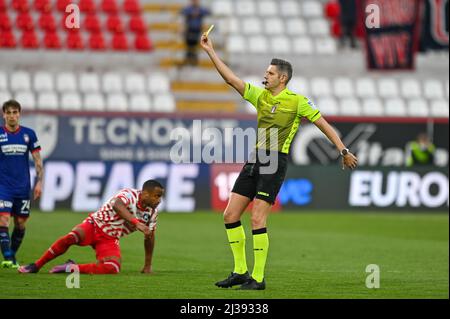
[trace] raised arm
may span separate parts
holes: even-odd
[[[34,162],[36,173],[36,178],[37,180],[35,184],[34,193],[34,200],[35,200],[41,196],[42,192],[43,177],[44,175],[43,164],[41,156],[39,151],[36,151],[32,152],[32,155]]]
[[[327,137],[337,148],[340,153],[346,148],[334,129],[331,126],[323,117],[322,117],[317,120],[314,123]],[[350,152],[346,153],[348,154],[342,156],[342,169],[345,169],[345,167],[352,169],[356,168],[357,164],[357,158]]]
[[[146,235],[144,239],[145,260],[145,263],[143,268],[140,273],[147,273],[149,274],[153,272],[152,269],[152,258],[154,249],[155,241],[155,232],[153,229],[148,236]]]
[[[245,86],[245,82],[234,74],[230,68],[218,57],[213,47],[211,39],[204,34],[203,34],[201,38],[200,44],[201,46],[209,56],[215,67],[224,80],[228,84],[238,91],[241,96],[245,95],[244,94]]]

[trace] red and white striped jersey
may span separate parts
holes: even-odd
[[[118,239],[137,230],[134,225],[126,221],[116,213],[113,206],[116,200],[121,200],[125,205],[130,213],[141,222],[148,226],[152,230],[156,229],[157,218],[158,214],[157,209],[148,208],[144,209],[140,204],[141,191],[135,189],[127,188],[121,190],[107,201],[104,204],[100,209],[90,215],[98,227],[105,233],[110,236]]]

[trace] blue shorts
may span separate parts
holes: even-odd
[[[0,194],[0,214],[8,214],[24,218],[28,218],[30,214],[30,197],[19,197],[21,198],[7,196]]]

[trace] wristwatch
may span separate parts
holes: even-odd
[[[343,156],[347,155],[349,153],[349,149],[347,148],[345,148],[340,151],[340,155]]]

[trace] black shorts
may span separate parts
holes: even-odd
[[[255,198],[263,200],[273,205],[286,176],[287,168],[287,154],[279,152],[276,152],[275,157],[276,155],[278,161],[276,171],[272,173],[264,173],[264,167],[268,167],[269,163],[262,163],[257,159],[252,159],[246,162],[237,179],[232,190],[232,192],[248,197],[252,200]]]

